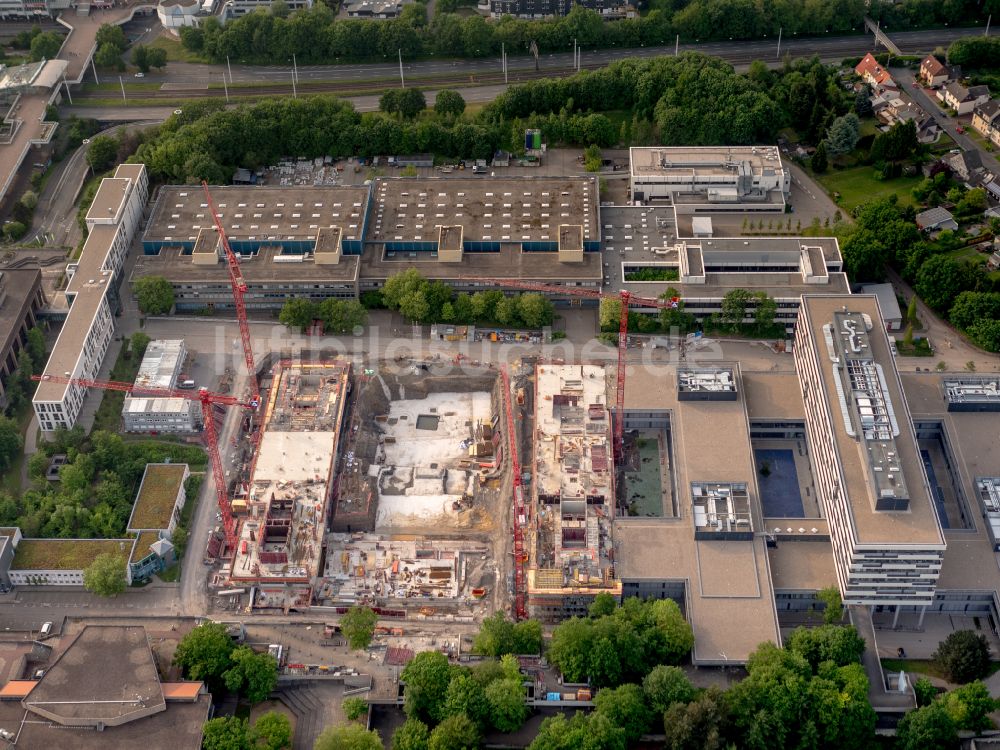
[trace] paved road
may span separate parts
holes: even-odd
[[[970,129],[971,115],[966,115],[959,117],[950,117],[939,107],[937,103],[927,91],[921,87],[913,84],[915,80],[912,70],[892,68],[891,71],[894,78],[903,85],[903,90],[936,121],[939,126],[964,150],[971,151],[978,151],[984,166],[995,174],[1000,175],[1000,162],[970,137],[958,133],[957,128],[961,125],[965,131]]]
[[[861,54],[871,49],[874,39],[868,35],[798,39],[794,37],[782,39],[781,56],[789,54],[793,57],[818,55],[825,60],[838,60],[844,57]],[[399,81],[398,61],[389,60],[384,63],[298,66],[298,81],[333,81],[358,82],[376,80]],[[680,51],[696,51],[721,57],[734,63],[748,63],[756,59],[777,60],[777,39],[680,45]],[[501,69],[498,57],[478,60],[447,60],[435,59],[416,62],[404,62],[404,76],[422,76],[467,74],[473,84],[476,74],[486,72],[496,73]],[[226,66],[171,62],[162,73],[152,73],[146,81],[204,86],[207,81],[221,82]],[[975,27],[964,29],[945,29],[892,34],[893,40],[907,53],[927,52],[960,37],[976,33]],[[600,67],[627,57],[651,57],[674,54],[674,45],[669,45],[623,50],[583,50],[581,62],[584,67]],[[291,86],[292,66],[253,66],[236,64],[231,66],[233,83],[258,83],[264,81],[288,81]],[[564,71],[572,68],[572,51],[541,55],[540,70]],[[514,55],[508,49],[508,72],[513,76],[517,71],[534,70],[534,58]]]

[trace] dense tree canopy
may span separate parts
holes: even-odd
[[[657,664],[677,664],[689,653],[694,641],[691,629],[673,600],[644,601],[630,597],[613,614],[592,618],[573,618],[560,623],[553,632],[548,654],[549,660],[560,669],[568,682],[590,681],[594,686],[613,686],[632,680],[640,680]]]
[[[497,658],[507,654],[521,654],[525,655],[541,653],[542,643],[542,626],[537,620],[527,619],[515,623],[506,618],[503,613],[498,612],[484,619],[479,632],[474,639],[473,650],[477,653]]]
[[[452,676],[447,657],[443,653],[430,651],[417,654],[406,666],[400,675],[400,679],[405,685],[404,697],[407,716],[435,721],[439,721],[443,716],[448,687]]]
[[[84,571],[84,587],[89,591],[103,597],[113,597],[123,592],[126,586],[126,569],[127,561],[123,555],[110,553],[101,553],[93,561]]]
[[[151,315],[161,315],[170,312],[174,304],[174,293],[171,284],[164,277],[155,275],[148,275],[137,278],[133,285],[133,290],[137,298],[138,304],[141,311]]]
[[[277,683],[277,662],[270,653],[256,652],[244,645],[232,651],[230,655],[231,666],[223,675],[226,686],[229,690],[240,693],[252,703],[263,701],[270,695]]]
[[[950,633],[939,645],[933,657],[948,676],[951,681],[961,683],[969,682],[984,677],[989,673],[990,663],[990,646],[984,635],[971,630],[961,630]]]
[[[338,725],[326,728],[315,741],[313,750],[383,750],[383,744],[377,731],[370,731],[358,724],[350,724],[346,725]]]
[[[235,648],[233,641],[227,632],[226,626],[219,623],[206,622],[186,634],[178,643],[174,656],[174,663],[182,668],[186,677],[196,680],[204,680],[208,682],[220,680],[231,665],[231,656]]]

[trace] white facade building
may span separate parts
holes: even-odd
[[[68,265],[69,282],[66,293],[70,309],[42,375],[89,379],[97,378],[114,331],[114,314],[118,306],[118,294],[125,260],[139,224],[148,195],[148,180],[144,165],[127,164],[118,166],[114,177],[103,179],[85,220],[89,234],[78,262]],[[74,427],[87,390],[79,385],[66,385],[42,380],[33,398],[33,406],[41,428],[45,432]]]
[[[122,417],[125,430],[129,432],[194,432],[200,429],[201,417],[199,402],[182,398],[167,398],[129,395],[124,401]],[[166,390],[175,388],[185,362],[186,352],[184,340],[154,340],[148,345],[134,383],[137,388],[153,388]]]
[[[791,185],[789,171],[783,167],[777,147],[631,147],[630,152],[630,186],[632,199],[638,202],[670,201],[681,214],[728,211],[784,211]]]
[[[796,331],[794,357],[805,408],[807,432],[814,461],[816,487],[823,515],[829,522],[835,569],[844,602],[850,605],[894,605],[897,615],[901,606],[925,607],[933,603],[946,545],[932,497],[878,304],[874,296],[851,295],[837,296],[803,295]]]

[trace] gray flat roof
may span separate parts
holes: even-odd
[[[0,358],[7,349],[18,330],[30,306],[30,301],[37,292],[41,282],[41,269],[16,269],[12,270],[0,269],[0,295],[6,294],[6,298],[0,306]]]
[[[316,264],[313,259],[300,256],[282,255],[280,248],[273,246],[263,247],[254,257],[244,256],[240,262],[240,268],[245,280],[251,287],[270,282],[352,282],[357,278],[360,256],[343,255],[338,264]],[[216,265],[204,265],[194,264],[191,254],[185,254],[181,246],[163,247],[157,255],[139,255],[133,267],[131,279],[152,274],[161,275],[173,283],[201,283],[216,282],[221,290],[228,294],[230,289],[230,281],[225,261],[220,260]]]
[[[210,186],[213,203],[229,240],[298,239],[314,238],[319,228],[334,225],[342,227],[344,239],[360,239],[368,197],[368,187]],[[143,236],[144,241],[195,241],[199,229],[215,226],[203,189],[199,186],[163,186],[160,191]]]
[[[456,282],[467,276],[535,280],[558,284],[570,280],[600,284],[602,276],[601,253],[585,251],[582,262],[560,262],[557,252],[525,252],[511,244],[503,243],[499,252],[464,253],[461,263],[441,263],[428,252],[387,252],[376,247],[367,247],[361,259],[360,279],[383,281],[389,276],[414,267],[428,278]],[[483,284],[484,289],[491,285]],[[468,286],[475,286],[471,281]]]
[[[374,242],[413,241],[437,241],[437,225],[462,225],[466,241],[519,242],[528,241],[558,241],[560,224],[581,224],[584,228],[584,239],[591,242],[599,239],[599,191],[596,177],[522,177],[513,178],[379,178],[374,182],[375,198],[366,240]]]
[[[77,376],[76,367],[80,359],[84,342],[91,329],[92,322],[106,296],[108,284],[113,283],[113,272],[105,266],[118,226],[99,224],[91,229],[80,256],[77,269],[67,288],[66,294],[73,299],[68,314],[46,364],[45,374],[59,376],[69,373],[71,377]],[[66,390],[69,386],[52,382],[40,382],[33,398],[34,402],[61,401]]]
[[[116,219],[131,186],[133,181],[124,177],[103,178],[86,217],[88,221],[99,221],[104,223],[110,220]]]
[[[850,504],[853,532],[859,544],[884,544],[943,545],[944,539],[933,507],[905,401],[900,387],[894,359],[889,349],[888,339],[874,296],[861,295],[841,296],[803,295],[799,321],[811,338],[824,391],[832,429]],[[874,510],[874,489],[868,477],[867,459],[857,438],[848,434],[841,411],[837,385],[838,379],[828,355],[823,326],[832,322],[846,305],[848,311],[868,315],[873,323],[868,338],[872,358],[883,370],[886,395],[895,411],[899,433],[895,440],[896,457],[900,472],[909,491],[909,510],[904,512],[880,512]]]
[[[651,147],[630,147],[631,168],[633,173],[650,174],[667,173],[674,170],[692,170],[699,174],[722,174],[735,176],[735,172],[730,165],[737,162],[748,162],[756,175],[764,170],[769,169],[779,172],[783,171],[779,150],[776,146],[740,146],[680,147],[655,146]]]
[[[626,383],[626,410],[669,410],[671,414],[671,436],[674,446],[675,486],[679,489],[679,520],[618,519],[615,528],[617,575],[621,579],[685,579],[690,619],[695,632],[695,659],[699,662],[743,662],[762,641],[779,641],[779,635],[766,549],[761,534],[749,541],[695,539],[690,487],[692,482],[721,482],[746,483],[754,529],[762,529],[762,523],[743,384],[738,364],[713,362],[713,367],[732,369],[737,382],[738,398],[734,401],[677,401],[677,371],[675,367],[633,368]]]
[[[63,724],[103,721],[107,723],[120,723],[141,718],[148,710],[165,704],[156,666],[144,628],[140,626],[87,626],[49,668],[36,686],[24,700],[25,707]]]
[[[774,299],[789,300],[796,300],[804,294],[815,293],[819,288],[826,294],[850,294],[850,285],[845,273],[840,272],[829,274],[830,282],[824,285],[807,284],[803,282],[801,274],[795,273],[707,273],[705,284],[688,284],[677,281],[669,282],[625,282],[628,289],[634,293],[647,297],[657,297],[671,287],[680,291],[682,299],[687,295],[696,298],[717,297],[721,299],[728,291],[739,288],[765,292]]]

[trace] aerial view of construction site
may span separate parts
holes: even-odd
[[[216,587],[243,594],[241,607],[263,612],[302,612],[314,607],[345,609],[363,603],[390,617],[448,616],[471,622],[495,611],[554,620],[585,610],[597,592],[622,593],[615,576],[612,527],[617,505],[607,375],[604,365],[549,364],[531,359],[504,368],[467,366],[436,376],[426,362],[371,362],[359,369],[346,360],[317,361],[304,359],[278,360],[260,378],[259,406],[251,419],[244,419],[243,458],[225,480],[233,522],[232,543],[227,540],[222,518],[208,554],[224,563],[213,578]]]

